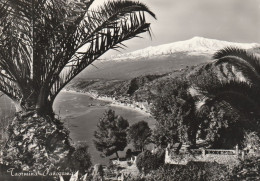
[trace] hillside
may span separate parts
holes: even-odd
[[[189,82],[190,87],[196,86],[196,84],[204,83],[204,75],[211,75],[215,76],[220,80],[231,80],[238,77],[242,81],[246,81],[246,79],[239,70],[233,68],[228,64],[221,64],[216,66],[214,63],[203,63],[198,65],[184,68],[181,70],[176,70],[166,74],[159,74],[139,76],[129,80],[111,80],[97,79],[93,80],[85,79],[76,79],[71,82],[67,87],[67,89],[72,90],[84,92],[96,91],[100,95],[104,95],[112,97],[123,97],[130,101],[141,102],[152,102],[151,98],[160,93],[162,88],[176,79],[184,79]]]
[[[67,89],[86,92],[95,90],[98,94],[119,97],[123,96],[131,100],[142,102],[149,101],[151,95],[157,94],[162,85],[166,84],[170,81],[177,78],[184,78],[190,82],[190,86],[194,86],[194,84],[202,81],[204,75],[210,75],[215,76],[220,80],[229,80],[237,78],[241,81],[246,81],[241,72],[227,63],[215,65],[211,57],[215,50],[229,46],[244,48],[257,54],[260,52],[260,44],[247,44],[233,43],[196,37],[193,39],[155,47],[151,47],[115,57],[113,60],[102,60],[98,69],[91,67],[92,71],[85,70],[81,75],[82,77],[75,79],[67,86]],[[140,58],[139,54],[144,58]]]
[[[165,55],[158,57],[152,57],[148,59],[141,59],[137,61],[125,60],[127,61],[107,61],[103,62],[101,61],[94,62],[94,66],[90,66],[85,69],[82,73],[78,75],[78,78],[85,79],[100,79],[111,80],[115,79],[120,80],[128,80],[132,79],[136,77],[152,74],[163,74],[171,72],[175,70],[179,70],[184,68],[187,66],[191,66],[210,61],[210,58],[206,56],[190,56],[184,53],[176,53],[173,55]]]
[[[157,75],[147,75],[134,78],[130,80],[112,80],[96,79],[92,80],[86,79],[80,79],[82,78],[75,79],[65,88],[68,90],[72,90],[80,92],[85,92],[94,91],[98,92],[99,95],[118,96],[131,96],[139,89],[144,86],[148,83],[165,76],[168,74],[159,74]]]

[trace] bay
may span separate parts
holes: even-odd
[[[102,164],[108,164],[110,158],[116,157],[115,155],[105,158],[100,157],[100,152],[97,151],[93,143],[94,135],[93,137],[94,132],[97,128],[97,124],[100,118],[102,117],[106,110],[111,109],[115,111],[116,115],[120,115],[129,121],[130,125],[143,120],[148,122],[150,127],[154,127],[155,121],[152,117],[147,114],[144,114],[139,111],[132,109],[126,107],[114,106],[109,102],[94,99],[86,94],[73,92],[60,92],[55,101],[53,106],[55,113],[59,115],[67,128],[69,128],[70,132],[70,136],[73,142],[85,142],[89,147],[89,151],[91,155],[93,164],[99,163]],[[125,152],[119,152],[119,156],[124,156]],[[128,146],[125,150],[129,148]]]

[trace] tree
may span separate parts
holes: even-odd
[[[197,137],[198,138],[205,140],[207,143],[208,147],[224,149],[233,149],[236,145],[240,145],[240,147],[243,140],[243,133],[246,128],[246,127],[243,122],[247,122],[247,119],[243,117],[243,118],[235,111],[231,111],[223,109],[222,107],[218,105],[213,105],[209,111],[204,112],[203,116],[201,120]]]
[[[213,105],[214,103],[224,101],[231,105],[232,107],[244,112],[251,112],[251,114],[260,115],[259,108],[260,108],[259,101],[257,94],[259,94],[260,90],[260,59],[252,54],[245,50],[236,48],[229,47],[218,51],[214,54],[213,58],[217,60],[213,64],[217,66],[222,66],[225,64],[231,65],[237,71],[233,71],[234,77],[232,78],[215,81],[209,80],[207,83],[201,84],[200,83],[198,93],[199,91],[201,96],[203,93],[203,100],[200,99],[199,101],[203,102],[200,107],[204,105]],[[222,104],[224,106],[228,104]]]
[[[127,137],[128,143],[130,143],[132,142],[135,149],[140,150],[144,150],[145,145],[149,144],[150,143],[150,139],[151,133],[152,132],[147,122],[143,121],[141,121],[139,122],[134,124],[130,126],[130,127],[127,133]]]
[[[154,139],[157,144],[164,144],[182,141],[187,141],[195,143],[199,132],[203,138],[209,141],[210,145],[216,147],[232,147],[237,144],[241,145],[245,130],[255,131],[260,130],[259,94],[260,90],[260,59],[244,50],[235,48],[226,48],[217,52],[213,57],[215,61],[211,63],[200,65],[193,73],[185,74],[188,80],[173,81],[160,84],[155,99],[153,109],[153,113],[157,121],[156,129],[154,131]]]
[[[197,101],[196,100],[197,109],[197,113],[206,116],[208,120],[208,125],[211,126],[206,129],[208,133],[207,137],[211,139],[213,145],[217,145],[222,147],[231,146],[231,147],[237,144],[241,145],[245,131],[260,131],[260,114],[259,110],[260,106],[259,102],[260,82],[260,59],[245,50],[230,47],[219,51],[212,57],[217,60],[207,66],[212,66],[219,67],[219,71],[213,76],[204,75],[193,82],[195,88],[196,86],[196,95],[193,95]],[[201,128],[205,133],[205,124]],[[230,137],[234,138],[231,144],[231,141]],[[225,66],[227,71],[223,71]],[[212,75],[212,69],[210,73]]]
[[[139,154],[136,159],[136,165],[139,171],[144,173],[146,174],[150,172],[151,170],[155,170],[159,168],[160,166],[164,165],[165,157],[165,151],[163,150],[159,150],[159,151],[155,153],[151,153],[149,150],[145,150],[145,151]]]
[[[195,102],[194,100],[187,90],[189,86],[186,80],[180,79],[174,79],[163,82],[158,85],[158,94],[154,95],[152,113],[157,121],[156,126],[153,133],[153,141],[158,145],[165,146],[169,143],[184,142],[191,144],[193,147],[196,143],[196,135],[198,128],[199,124],[195,114]]]
[[[135,37],[141,33],[149,31],[150,24],[146,22],[145,16],[145,12],[155,18],[154,13],[150,11],[148,7],[141,3],[128,0],[122,1],[109,1],[95,10],[89,8],[94,0],[85,1],[67,0],[2,0],[0,3],[0,90],[13,100],[16,106],[17,115],[9,129],[9,137],[8,142],[5,147],[5,163],[14,166],[21,167],[26,170],[39,170],[51,165],[53,169],[59,163],[69,159],[74,149],[70,146],[68,133],[64,128],[60,121],[54,118],[52,107],[55,98],[62,88],[84,69],[90,65],[102,55],[110,49],[116,49],[124,46],[122,42]]]
[[[118,153],[118,151],[123,151],[127,145],[127,136],[126,132],[129,125],[128,121],[120,116],[115,115],[115,113],[113,110],[109,109],[109,110],[105,112],[104,116],[100,119],[98,125],[97,124],[98,129],[94,133],[95,140],[93,140],[97,150],[101,152],[102,152],[101,156],[109,156],[115,153],[117,157],[118,158],[119,158]]]
[[[73,169],[78,171],[82,174],[86,173],[88,170],[92,165],[90,153],[89,154],[88,148],[89,148],[87,144],[85,143],[78,143],[80,144],[76,145],[75,152],[74,151],[72,155],[74,162],[72,163],[73,165]]]

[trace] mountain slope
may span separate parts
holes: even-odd
[[[108,60],[110,61],[112,60],[116,61],[129,60],[129,59],[134,60],[142,58],[145,58],[157,56],[168,55],[177,53],[181,52],[185,52],[190,55],[201,55],[205,54],[207,55],[211,55],[218,50],[223,48],[225,47],[232,46],[245,49],[251,49],[256,47],[260,47],[260,45],[255,43],[236,43],[224,41],[217,40],[213,39],[209,39],[201,37],[195,37],[193,38],[188,40],[171,43],[147,48],[128,53],[122,54],[112,57]]]
[[[77,77],[87,79],[99,79],[114,80],[112,79],[129,80],[139,76],[151,74],[164,74],[170,72],[174,70],[179,70],[184,68],[187,66],[199,65],[198,64],[212,61],[211,57],[213,53],[220,49],[224,47],[231,46],[258,51],[260,46],[259,44],[254,43],[250,44],[234,43],[223,41],[209,39],[198,37],[191,38],[193,39],[167,44],[154,47],[150,47],[140,50],[129,53],[118,55],[105,60],[99,60],[93,63],[94,66],[89,66]]]

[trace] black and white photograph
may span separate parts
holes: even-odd
[[[0,0],[0,181],[250,181],[260,181],[260,0]]]

